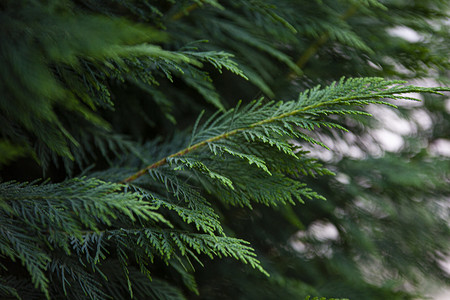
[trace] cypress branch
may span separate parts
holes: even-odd
[[[374,152],[376,119],[360,108],[371,103],[396,107],[385,99],[411,100],[409,92],[438,94],[449,89],[404,86],[405,82],[378,78],[432,78],[441,80],[450,66],[447,55],[449,2],[437,0],[405,1],[352,0],[348,1],[202,0],[165,1],[99,0],[21,1],[6,0],[0,3],[0,172],[0,299],[151,299],[231,298],[260,299],[304,299],[307,294],[369,299],[410,299],[424,278],[439,281],[450,279],[439,264],[449,257],[449,220],[443,209],[450,192],[446,172],[450,165],[437,146],[448,137],[448,114],[443,103],[425,96],[420,109],[388,110],[412,124],[416,111],[427,115],[435,127],[414,126],[417,136],[403,136],[403,146],[393,154],[378,146],[381,151]],[[319,148],[309,151],[309,143],[332,148],[333,158],[321,161]],[[393,29],[407,27],[421,39],[412,42],[397,35]],[[249,100],[260,94],[284,101]],[[35,181],[41,169],[48,180]],[[351,158],[354,148],[361,154],[358,159]],[[176,131],[193,125],[192,131]],[[342,76],[359,78],[338,81]],[[236,99],[244,99],[232,109]],[[162,138],[175,131],[171,138]]]
[[[221,140],[230,138],[240,133],[254,129],[272,123],[307,113],[319,113],[318,109],[324,107],[331,107],[339,105],[343,105],[348,106],[352,105],[359,106],[374,103],[395,106],[387,102],[378,100],[387,98],[396,99],[403,99],[416,100],[406,96],[401,96],[401,94],[414,93],[429,93],[440,94],[441,91],[447,91],[450,89],[442,88],[424,88],[412,86],[401,86],[405,81],[385,81],[380,78],[365,78],[361,79],[350,79],[346,81],[342,78],[339,84],[334,83],[328,88],[322,90],[318,90],[319,86],[311,91],[306,91],[299,96],[299,101],[286,102],[281,105],[271,105],[275,115],[239,128],[211,137],[161,159],[154,163],[149,165],[121,181],[121,183],[129,183],[143,176],[150,170],[163,166],[172,158],[183,156],[207,145]],[[352,93],[355,95],[337,97],[333,99],[314,103],[314,97],[321,99],[334,96],[335,89],[342,93]],[[278,114],[276,109],[283,106],[293,107],[294,109]],[[336,111],[321,112],[328,114],[348,113],[344,110]],[[263,101],[259,100],[248,106],[259,107]],[[313,102],[314,104],[304,106],[302,102],[309,103]],[[231,110],[226,113],[229,115],[235,110]],[[303,98],[309,96],[309,100]],[[292,132],[290,136],[296,136]],[[357,89],[353,90],[356,84]],[[246,118],[245,114],[241,117]]]

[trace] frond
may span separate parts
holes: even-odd
[[[102,285],[97,278],[82,266],[78,264],[77,260],[67,258],[66,256],[62,258],[54,258],[48,267],[49,271],[52,272],[53,280],[58,281],[61,285],[59,288],[63,290],[64,295],[72,297],[76,299],[94,299],[105,300],[110,298],[105,292]]]
[[[1,236],[0,241],[0,254],[9,258],[13,261],[19,260],[23,266],[25,266],[31,277],[31,280],[35,287],[43,292],[46,298],[49,298],[48,285],[49,287],[49,280],[44,272],[51,259],[43,250],[40,246],[41,241],[31,234],[20,225],[20,223],[12,220],[5,215],[2,214],[2,220],[0,228],[0,232]]]
[[[166,174],[161,170],[152,170],[151,176],[161,183],[160,187],[165,187],[172,197],[165,197],[149,191],[136,185],[130,185],[130,188],[140,193],[150,203],[159,209],[160,208],[164,208],[174,212],[182,219],[184,223],[189,224],[193,223],[196,229],[212,235],[216,233],[220,235],[224,233],[218,216],[208,202],[196,191],[191,187],[184,183],[179,181],[177,176]]]
[[[204,254],[212,259],[215,257],[232,257],[261,271],[265,272],[256,258],[252,248],[248,246],[248,242],[239,239],[227,237],[214,236],[203,234],[197,234],[186,232],[171,230],[164,230],[147,228],[142,230],[123,230],[110,232],[113,239],[117,235],[125,235],[130,238],[136,239],[134,244],[136,244],[139,251],[143,251],[148,254],[157,255],[167,262],[174,257],[178,255],[183,256],[190,256],[196,260],[199,260],[196,254]]]
[[[3,277],[1,280],[0,278],[0,295],[4,296],[4,297],[8,296],[10,297],[14,297],[17,299],[21,299],[16,289],[4,283]]]
[[[248,105],[229,110],[221,114],[212,116],[202,124],[198,120],[187,147],[157,161],[124,180],[123,182],[130,182],[158,168],[179,171],[182,176],[192,174],[209,192],[234,205],[250,206],[250,200],[275,206],[278,201],[282,203],[294,203],[293,199],[303,199],[322,198],[302,184],[286,176],[286,169],[288,174],[298,174],[312,172],[304,169],[301,161],[297,160],[294,144],[289,140],[302,139],[314,144],[325,145],[307,135],[301,128],[311,130],[322,127],[347,130],[333,119],[328,119],[328,115],[367,114],[350,108],[373,104],[395,105],[386,102],[386,98],[411,100],[407,93],[417,92],[439,93],[439,89],[404,86],[402,81],[388,81],[378,78],[356,78],[347,80],[343,79],[325,88],[316,87],[299,95],[296,101],[276,102],[272,101],[264,103],[263,99],[254,101]],[[317,172],[324,172],[319,168]]]
[[[2,233],[0,240],[0,253],[12,260],[20,260],[27,269],[35,286],[48,296],[48,278],[45,272],[47,266],[52,260],[50,254],[46,252],[45,247],[57,247],[63,249],[68,256],[74,250],[80,254],[85,253],[88,262],[94,264],[105,257],[103,247],[98,246],[91,257],[88,239],[93,236],[82,236],[86,229],[98,231],[101,226],[111,225],[118,216],[134,221],[138,219],[155,222],[160,222],[170,225],[164,217],[155,211],[155,207],[145,202],[138,193],[122,193],[123,185],[108,183],[93,179],[80,179],[76,178],[59,184],[20,184],[9,182],[0,184],[0,189],[3,201],[7,203],[9,210],[3,211],[0,229]],[[101,245],[101,237],[94,241]],[[74,246],[80,243],[80,251]]]
[[[113,271],[108,281],[104,283],[105,287],[110,295],[115,299],[125,299],[124,294],[128,294],[134,298],[143,299],[150,297],[153,299],[164,300],[186,300],[186,298],[181,290],[175,286],[162,279],[157,278],[153,278],[150,280],[138,270],[131,268],[129,274],[130,278],[133,278],[133,290],[130,294],[129,287],[126,282]]]

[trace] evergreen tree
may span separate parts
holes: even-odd
[[[418,87],[406,81],[428,78],[436,81],[435,86],[448,84],[448,1],[432,0],[410,1],[403,0],[231,1],[201,0],[166,1],[100,0],[5,0],[0,3],[0,135],[0,298],[5,299],[216,299],[312,299],[317,296],[358,299],[420,299],[425,281],[448,283],[450,278],[441,264],[450,254],[448,158],[432,150],[449,139],[450,117],[441,93],[450,89],[441,87]],[[400,117],[414,132],[402,135],[403,145],[393,153],[377,145],[376,130],[381,127],[379,111],[392,119],[383,124],[390,130]],[[414,33],[417,40],[410,40],[396,34],[400,28]],[[432,125],[420,123],[416,116],[427,117]],[[420,97],[423,105],[405,105]],[[330,160],[323,156],[324,151],[334,154]]]

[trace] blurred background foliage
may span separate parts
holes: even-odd
[[[192,127],[202,109],[208,114],[259,98],[290,100],[296,98],[299,92],[317,85],[325,86],[342,77],[360,77],[375,76],[428,85],[448,85],[450,34],[448,24],[450,2],[439,0],[357,0],[209,1],[58,0],[8,0],[0,2],[0,94],[0,180],[30,181],[43,178],[58,182],[82,174],[113,168],[120,158],[140,151],[135,142],[176,139],[175,133]],[[422,102],[396,103],[400,109],[369,107],[375,118],[339,116],[337,120],[351,130],[349,134],[325,129],[312,133],[332,150],[309,145],[303,141],[295,141],[337,175],[303,178],[312,189],[327,199],[308,201],[303,205],[288,205],[271,208],[256,203],[252,209],[231,206],[210,199],[226,233],[249,241],[270,277],[230,260],[207,260],[194,268],[199,294],[187,290],[173,272],[156,263],[151,269],[154,275],[178,287],[184,296],[191,299],[298,299],[307,295],[356,299],[415,299],[428,293],[429,282],[447,285],[450,277],[441,264],[449,258],[450,128],[450,101],[440,96],[421,95]],[[13,263],[2,257],[3,267]]]

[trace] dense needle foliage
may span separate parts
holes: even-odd
[[[449,176],[450,163],[438,146],[449,141],[450,119],[442,94],[448,87],[420,87],[407,81],[429,78],[437,86],[446,86],[449,63],[448,1],[432,0],[215,1],[51,0],[5,0],[0,3],[0,296],[4,299],[312,299],[317,296],[356,299],[417,299],[431,282],[448,283],[450,278],[441,263],[450,256]],[[402,145],[390,153],[378,141],[376,133],[394,131],[397,123],[409,129],[397,135]],[[413,32],[412,38],[401,36]],[[385,124],[376,121],[383,116]]]

